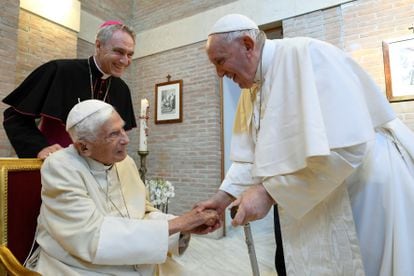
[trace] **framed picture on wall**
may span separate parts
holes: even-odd
[[[182,92],[183,80],[177,80],[175,81],[168,81],[163,83],[159,83],[155,85],[155,124],[171,123],[175,123],[182,122]]]
[[[389,101],[392,102],[414,100],[414,36],[410,36],[397,39],[383,41],[382,45],[383,49],[384,68],[386,87],[386,94]]]

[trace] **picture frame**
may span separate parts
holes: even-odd
[[[414,36],[410,36],[387,40],[382,42],[386,91],[387,98],[390,102],[394,102],[414,100]]]
[[[174,80],[176,81],[171,81],[155,84],[155,124],[177,123],[182,122],[182,94],[183,80]]]

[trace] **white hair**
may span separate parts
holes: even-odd
[[[266,34],[262,31],[258,29],[250,29],[246,30],[242,30],[227,32],[219,33],[215,33],[208,36],[220,36],[226,43],[230,43],[246,35],[252,38],[257,44],[259,49],[264,45],[266,38]]]
[[[111,25],[105,26],[99,29],[96,35],[96,40],[99,40],[102,44],[106,45],[106,44],[112,37],[115,32],[119,30],[125,32],[130,35],[134,42],[135,44],[136,34],[132,28],[126,25],[122,24],[115,24]]]
[[[256,29],[250,29],[248,30],[244,30],[236,31],[221,33],[216,34],[216,35],[220,35],[226,40],[229,42],[230,42],[240,37],[247,35],[256,40],[259,34],[260,34],[260,30]]]

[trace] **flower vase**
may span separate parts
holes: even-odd
[[[168,213],[168,198],[165,203],[161,203],[157,205],[155,205],[155,209],[156,208],[164,213]]]

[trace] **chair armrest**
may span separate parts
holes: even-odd
[[[26,268],[20,263],[9,249],[5,245],[1,245],[0,248],[0,264],[5,268],[8,273],[8,275],[15,276],[41,276],[41,274]]]

